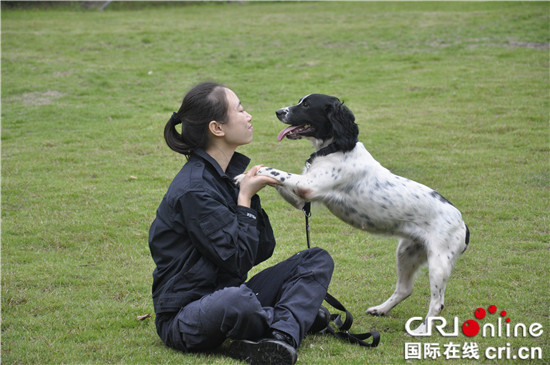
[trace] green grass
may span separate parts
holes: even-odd
[[[193,4],[186,6],[109,6],[106,11],[84,11],[73,5],[45,10],[2,9],[2,361],[6,364],[121,363],[235,364],[220,352],[208,355],[181,354],[164,346],[156,334],[153,320],[137,321],[136,316],[153,312],[150,288],[154,266],[147,245],[148,229],[168,185],[185,160],[168,149],[162,138],[164,124],[193,83],[212,78],[233,88],[255,120],[255,141],[241,150],[257,162],[298,173],[312,148],[308,141],[276,143],[276,134],[282,127],[273,112],[314,91],[340,96],[353,111],[360,127],[360,138],[375,158],[394,172],[432,186],[460,208],[472,232],[470,247],[457,263],[446,292],[445,318],[473,319],[473,309],[493,304],[507,311],[513,323],[543,323],[545,334],[538,338],[474,338],[482,350],[490,346],[541,347],[545,361],[549,361],[549,189],[549,3],[413,3],[308,2],[296,3]],[[330,290],[355,314],[354,332],[379,330],[383,338],[378,349],[357,348],[326,336],[307,337],[299,352],[299,364],[327,364],[404,363],[405,342],[450,342],[441,336],[413,340],[403,334],[406,319],[426,314],[429,297],[427,271],[420,271],[413,295],[385,317],[369,317],[363,310],[388,298],[395,282],[394,239],[358,232],[330,215],[324,207],[314,205],[311,229],[313,243],[330,251],[337,265]],[[260,192],[279,241],[274,257],[256,270],[284,259],[305,246],[303,215],[286,204],[272,189]],[[451,340],[462,344],[471,340],[462,335]]]

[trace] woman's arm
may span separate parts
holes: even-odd
[[[231,206],[204,190],[189,190],[180,198],[180,202],[184,225],[188,231],[191,242],[197,249],[204,256],[230,275],[241,278],[246,277],[247,272],[255,265],[259,242],[259,233],[257,227],[257,214],[255,210],[244,206]]]

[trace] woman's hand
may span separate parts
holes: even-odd
[[[258,176],[257,174],[258,170],[264,165],[257,165],[252,167],[248,172],[244,173],[244,177],[240,183],[240,189],[238,199],[238,205],[250,207],[251,199],[256,193],[262,189],[267,185],[275,186],[276,185],[280,185],[278,181],[270,177],[266,176]]]

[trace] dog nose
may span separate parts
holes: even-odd
[[[276,111],[277,118],[278,117],[280,118],[283,117],[287,114],[287,109],[285,108],[281,109],[280,109]]]

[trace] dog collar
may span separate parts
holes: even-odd
[[[310,155],[311,156],[307,159],[305,164],[307,168],[309,168],[313,162],[314,158],[321,156],[325,156],[339,151],[339,150],[335,143],[333,143],[317,151]]]

